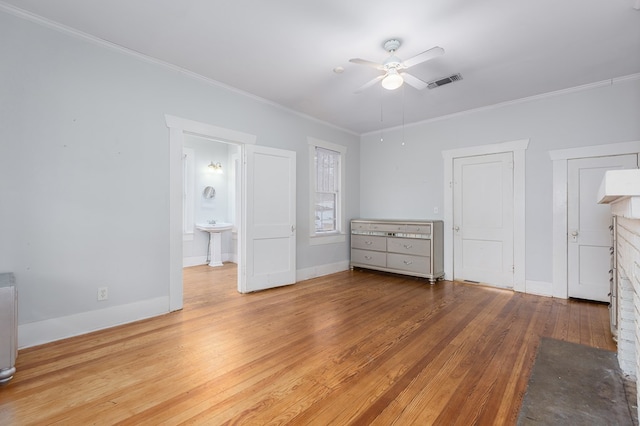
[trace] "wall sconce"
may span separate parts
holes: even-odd
[[[214,171],[220,174],[222,173],[222,166],[220,162],[215,163],[211,162],[210,163],[208,166],[208,168],[212,171]]]

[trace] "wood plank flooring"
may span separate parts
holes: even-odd
[[[532,296],[463,283],[441,282],[432,287],[424,280],[360,270],[348,271],[302,282],[292,286],[244,295],[236,293],[236,265],[228,264],[220,268],[201,266],[185,269],[185,306],[182,311],[20,351],[15,378],[0,389],[0,425],[112,425],[236,424],[399,425],[499,425],[515,424],[541,335],[615,351],[608,324],[608,309],[605,305]]]

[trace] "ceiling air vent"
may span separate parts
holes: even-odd
[[[443,85],[451,83],[457,81],[462,80],[462,75],[458,73],[458,74],[451,75],[451,76],[439,79],[428,82],[428,86],[427,86],[429,89],[433,89]]]

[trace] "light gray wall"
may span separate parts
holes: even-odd
[[[348,260],[348,242],[325,246],[308,246],[308,136],[347,146],[347,217],[359,215],[359,137],[237,92],[190,77],[175,70],[0,11],[0,271],[14,271],[19,291],[19,324],[25,324],[152,299],[168,297],[169,219],[169,134],[164,115],[168,114],[257,135],[257,144],[297,151],[298,269]],[[109,286],[109,301],[96,302],[96,292],[99,286]]]
[[[605,86],[547,97],[464,114],[445,119],[404,127],[405,146],[401,146],[402,129],[385,130],[383,143],[378,132],[361,137],[361,181],[360,208],[362,217],[383,218],[442,218],[444,190],[442,150],[526,139],[530,139],[526,159],[526,279],[551,283],[552,277],[552,165],[548,152],[552,150],[640,140],[640,79],[635,78]],[[439,213],[434,215],[434,207],[438,207]],[[446,86],[435,90],[447,90]]]

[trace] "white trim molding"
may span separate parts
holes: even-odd
[[[349,261],[336,262],[336,263],[320,265],[308,268],[302,269],[298,269],[296,272],[296,282],[298,282],[318,277],[332,274],[349,270]]]
[[[254,135],[208,124],[165,114],[165,118],[167,127],[172,128],[179,129],[188,134],[208,138],[214,138],[222,142],[249,144],[255,144],[257,137]]]
[[[567,229],[568,211],[567,207],[568,199],[568,160],[575,159],[640,153],[640,141],[624,142],[573,148],[549,151],[549,155],[553,163],[553,243],[552,256],[553,260],[552,267],[552,297],[568,299],[568,260]]]
[[[552,291],[553,283],[549,282],[526,280],[526,293],[531,294],[550,297],[552,296]]]
[[[359,134],[352,130],[344,128],[293,109],[280,104],[213,79],[154,57],[143,54],[139,52],[95,36],[79,30],[40,16],[28,11],[0,1],[0,11],[4,11],[12,15],[58,32],[128,56],[144,62],[153,64],[178,73],[192,79],[200,81],[208,85],[217,87],[239,95],[296,115],[308,120],[322,124],[357,136]]]
[[[129,304],[113,306],[103,309],[96,310],[24,324],[18,325],[18,347],[22,349],[88,333],[95,331],[160,315],[167,313],[168,297],[159,297]]]
[[[444,259],[445,279],[453,279],[453,191],[451,183],[453,179],[453,160],[459,158],[508,152],[512,152],[514,164],[513,173],[514,208],[513,212],[514,240],[514,290],[520,292],[526,292],[525,271],[525,152],[529,143],[529,139],[518,140],[500,143],[468,147],[442,151],[444,163]]]
[[[207,256],[192,256],[190,257],[184,257],[182,266],[185,267],[190,267],[200,265],[206,265],[207,263]]]
[[[611,86],[617,84],[640,79],[640,73],[635,73],[629,75],[608,79],[573,87],[512,100],[470,109],[427,119],[421,121],[385,128],[385,131],[389,131],[404,128],[409,128],[435,122],[482,112],[543,99],[604,87]],[[364,132],[361,136],[366,136],[372,134],[378,133],[380,129]]]

